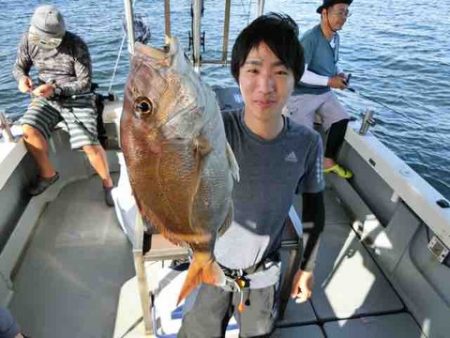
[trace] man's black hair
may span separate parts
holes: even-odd
[[[287,68],[292,70],[295,78],[295,83],[298,83],[304,72],[304,56],[303,49],[298,39],[299,30],[295,21],[288,14],[280,14],[272,12],[258,17],[239,34],[233,47],[231,62],[231,72],[236,81],[238,82],[240,68],[245,62],[250,51],[254,48],[258,47],[261,42],[265,43]]]

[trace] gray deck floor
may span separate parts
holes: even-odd
[[[131,247],[116,221],[113,209],[105,207],[98,179],[94,177],[66,186],[56,200],[48,206],[42,215],[27,250],[14,278],[15,292],[10,308],[26,333],[35,338],[80,337],[144,337],[142,321],[137,295]],[[289,303],[285,318],[273,336],[283,338],[294,337],[319,338],[362,337],[421,337],[419,328],[413,319],[405,310],[402,302],[350,228],[350,220],[339,203],[333,191],[326,189],[326,227],[323,235],[315,273],[316,281],[314,294],[311,301],[303,304]],[[148,268],[149,277],[154,276],[151,270],[156,268],[155,263]]]
[[[116,220],[113,208],[108,208],[103,201],[103,193],[98,177],[76,182],[65,187],[55,201],[47,206],[40,219],[22,262],[14,279],[15,293],[10,307],[24,331],[34,338],[78,337],[89,338],[112,337],[116,315],[119,291],[123,283],[134,276],[131,246],[123,235]]]

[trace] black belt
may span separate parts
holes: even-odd
[[[253,274],[260,271],[267,269],[269,265],[275,262],[280,262],[280,257],[279,252],[274,252],[276,253],[271,254],[262,260],[258,263],[245,269],[231,269],[219,264],[226,276],[233,278],[242,277]]]
[[[260,271],[268,269],[272,264],[280,261],[280,256],[278,252],[275,252],[264,259],[260,262],[252,266],[245,269],[231,269],[223,266],[219,264],[224,272],[225,276],[225,280],[224,285],[221,286],[223,289],[229,292],[239,292],[241,297],[240,302],[238,308],[239,312],[243,312],[245,308],[244,301],[244,289],[248,289],[250,286],[250,279],[247,278],[247,275],[250,275]]]

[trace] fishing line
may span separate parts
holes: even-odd
[[[113,72],[109,86],[108,91],[108,93],[110,93],[112,88],[118,66],[123,48],[125,41],[126,37],[126,33],[124,33],[122,39],[118,54],[113,71]]]
[[[247,11],[247,26],[249,23],[251,7],[251,0],[248,1],[248,6],[247,10],[244,4],[244,2],[245,1],[241,0],[241,5],[243,9],[244,13],[244,16],[246,11]]]
[[[375,103],[401,116],[411,122],[423,128],[422,124],[412,119],[407,115],[398,111],[383,103],[367,95],[363,94],[358,90],[358,91],[352,87],[347,87],[346,89],[353,93],[354,93],[359,96]]]
[[[118,54],[113,71],[113,72],[109,86],[108,91],[110,94],[112,87],[115,77],[116,73],[122,52],[126,37],[127,34],[126,31],[124,31],[121,43]],[[136,2],[136,0],[134,0],[132,4],[133,9]],[[134,24],[134,16],[133,18],[133,26]]]
[[[248,4],[247,15],[247,26],[249,23],[249,21],[251,13],[251,4],[252,6],[251,0],[249,0]]]

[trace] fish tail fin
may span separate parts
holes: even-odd
[[[223,285],[225,281],[225,276],[223,271],[215,260],[208,254],[205,258],[203,253],[194,253],[194,255],[191,263],[185,280],[181,290],[178,298],[177,305],[191,293],[198,285],[202,283],[214,285]]]

